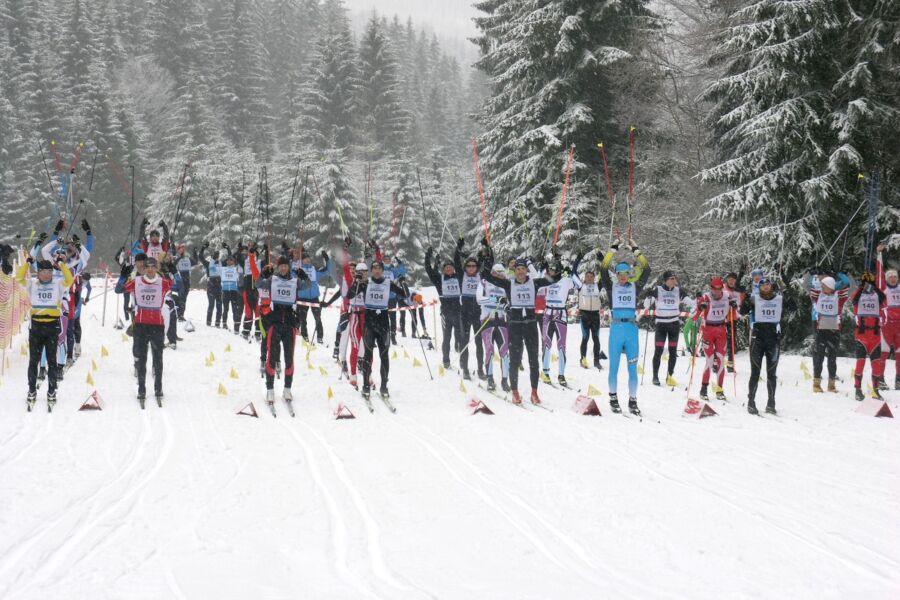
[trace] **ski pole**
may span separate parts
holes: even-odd
[[[566,208],[567,198],[574,161],[575,145],[572,144],[569,152],[565,177],[560,206],[557,217],[556,230],[553,240],[553,246],[558,243],[562,222],[562,218]]]
[[[645,337],[644,352],[642,364],[641,384],[642,386],[644,382],[644,378],[646,371],[647,349],[649,339],[649,335],[650,331],[649,328],[646,332]]]
[[[423,190],[421,180],[419,167],[417,165],[416,171],[418,187],[423,210],[423,219],[424,219],[429,246],[432,246],[433,244],[431,237],[426,208]]]
[[[43,149],[41,144],[38,140],[37,144],[42,158],[42,160],[51,190],[52,195],[56,194],[52,181],[52,177],[51,177]]]
[[[292,212],[294,200],[296,189],[299,179],[299,174],[302,162],[302,159],[298,159],[297,173],[296,172],[292,187],[292,191],[290,199],[289,208],[287,212],[287,217],[285,220],[285,229],[284,227],[282,238],[286,238],[289,227],[289,222]]]
[[[421,336],[417,337],[419,338],[420,347],[422,351],[426,366],[428,370],[430,379],[433,381],[434,379],[427,356]],[[416,307],[414,306],[412,310],[415,311]],[[413,316],[415,315],[410,315]]]
[[[692,385],[693,378],[695,370],[695,361],[697,357],[699,349],[702,343],[703,336],[703,332],[702,328],[701,328],[695,344],[694,350],[691,357],[690,366],[690,373],[689,378],[688,385],[686,389],[687,394],[687,398],[690,399],[690,392]]]
[[[629,226],[632,224],[632,219],[631,206],[635,200],[634,196],[635,186],[635,134],[636,128],[631,125],[629,132],[629,191],[626,200],[627,215]]]
[[[731,337],[732,361],[733,383],[735,397],[739,396],[738,395],[736,379],[737,377],[736,361],[736,329],[738,321],[731,319]]]

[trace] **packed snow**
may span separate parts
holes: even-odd
[[[900,597],[900,439],[896,420],[859,415],[849,382],[850,360],[839,360],[840,394],[813,395],[799,356],[783,355],[779,371],[778,417],[748,415],[743,405],[749,368],[745,353],[737,360],[737,395],[730,374],[726,381],[727,403],[712,402],[719,415],[700,420],[683,416],[689,358],[678,358],[679,389],[651,387],[650,364],[638,397],[644,418],[611,414],[605,396],[597,397],[603,416],[580,416],[571,409],[579,392],[540,386],[547,409],[516,407],[461,380],[454,371],[438,375],[439,352],[426,351],[432,381],[418,340],[399,337],[389,383],[397,413],[392,415],[375,395],[372,415],[330,359],[337,311],[324,310],[327,347],[297,348],[293,420],[277,401],[277,419],[266,411],[257,348],[229,332],[205,327],[206,293],[192,291],[186,313],[197,329],[165,355],[165,406],[139,410],[131,364],[131,340],[113,327],[115,303],[110,291],[105,327],[101,327],[102,289],[95,296],[83,311],[83,353],[61,384],[59,405],[48,415],[43,385],[35,413],[25,412],[25,331],[14,341],[0,386],[0,597],[9,600],[48,598],[383,598],[387,599],[708,598],[843,598],[890,599]],[[577,364],[580,333],[576,324],[568,334],[569,377],[573,387],[607,389],[607,371],[585,370]],[[76,410],[95,388],[106,402],[103,411]],[[471,398],[482,399],[495,414],[472,414]],[[344,402],[357,418],[336,420],[335,403]],[[259,419],[235,413],[252,400]],[[886,392],[888,405],[900,411],[900,392]],[[519,384],[527,391],[527,370]]]

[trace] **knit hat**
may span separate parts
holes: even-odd
[[[724,283],[721,277],[715,277],[710,280],[710,287],[714,289],[721,289],[724,287]]]
[[[276,265],[280,266],[281,265],[290,265],[290,262],[288,258],[284,256],[279,256],[276,261]]]
[[[632,265],[626,262],[622,262],[617,264],[615,269],[616,273],[626,273],[632,271]]]
[[[368,267],[365,262],[358,262],[356,266],[356,271],[359,272],[366,272],[368,271]]]
[[[43,270],[53,270],[53,265],[50,261],[46,260],[41,260],[36,263],[38,271]]]
[[[820,283],[822,287],[826,287],[831,290],[836,290],[836,280],[832,277],[828,276],[821,279]]]

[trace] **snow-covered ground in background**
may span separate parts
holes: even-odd
[[[277,420],[264,411],[263,386],[258,373],[258,349],[227,332],[204,327],[205,292],[192,292],[187,310],[196,327],[174,351],[165,350],[165,406],[138,410],[131,368],[131,342],[110,326],[115,303],[111,293],[106,328],[100,328],[101,294],[85,308],[83,354],[62,383],[57,411],[47,415],[43,387],[36,413],[25,412],[25,332],[16,339],[0,389],[0,599],[53,598],[250,598],[519,599],[648,598],[900,598],[900,422],[857,415],[849,381],[850,361],[840,360],[841,394],[812,395],[798,356],[782,356],[777,417],[750,417],[743,408],[749,364],[745,355],[738,360],[737,395],[727,379],[728,404],[713,403],[720,416],[699,420],[682,417],[685,391],[642,385],[639,395],[643,420],[608,414],[605,396],[599,400],[603,417],[578,416],[571,409],[577,393],[540,386],[548,410],[518,408],[480,392],[472,381],[464,394],[455,372],[430,380],[418,341],[401,337],[389,379],[397,414],[389,414],[377,398],[372,415],[339,374],[330,356],[337,311],[325,310],[327,348],[307,352],[298,347],[294,420],[280,406]],[[583,370],[577,363],[579,330],[570,329],[568,374],[575,387],[607,389],[606,371]],[[329,386],[358,418],[335,421],[327,396]],[[80,412],[76,409],[95,387],[107,403],[104,411]],[[482,398],[496,415],[471,415],[470,397]],[[251,399],[261,411],[259,420],[234,414]],[[684,387],[688,360],[680,358],[676,375]],[[887,392],[891,407],[900,407],[900,392]],[[95,361],[94,386],[85,383]],[[427,353],[433,370],[440,356]]]

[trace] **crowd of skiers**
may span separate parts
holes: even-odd
[[[741,286],[742,272],[711,278],[706,289],[693,297],[680,286],[677,272],[665,270],[655,285],[649,285],[651,268],[629,229],[626,239],[618,234],[608,250],[597,250],[598,268],[583,268],[585,251],[571,252],[568,261],[555,246],[548,261],[514,257],[499,263],[487,236],[476,252],[467,252],[465,239],[459,238],[452,258],[441,259],[428,247],[423,267],[439,298],[442,367],[471,380],[470,351],[474,345],[475,372],[488,391],[498,393],[494,354],[498,354],[500,387],[516,405],[523,401],[518,382],[524,356],[528,355],[529,402],[540,405],[539,383],[551,384],[551,358],[555,346],[559,385],[566,386],[568,325],[574,313],[581,325],[580,366],[600,368],[608,356],[608,387],[612,411],[619,412],[619,369],[623,356],[627,366],[628,409],[638,415],[639,321],[644,317],[653,319],[652,383],[674,387],[679,338],[683,334],[691,355],[705,354],[699,394],[708,400],[710,382],[717,397],[724,400],[724,378],[733,367],[740,320],[747,318],[751,340],[747,411],[757,414],[756,395],[764,361],[768,412],[775,413],[777,373],[785,316],[798,308],[795,299],[782,293],[780,279],[754,269],[746,288]],[[124,296],[124,313],[133,342],[134,369],[142,408],[147,397],[147,358],[152,357],[153,391],[159,405],[163,402],[163,347],[177,348],[179,321],[183,323],[193,268],[203,265],[207,298],[206,323],[259,341],[260,373],[265,380],[267,403],[274,404],[274,381],[284,372],[282,399],[291,403],[296,334],[309,344],[324,343],[321,309],[341,301],[333,354],[347,380],[368,399],[374,384],[373,367],[377,348],[380,396],[389,398],[390,348],[409,317],[412,336],[428,341],[422,294],[411,289],[407,266],[395,256],[388,263],[374,239],[362,244],[363,257],[353,259],[354,241],[347,237],[338,260],[321,251],[318,257],[284,242],[274,249],[256,242],[211,250],[208,242],[189,253],[184,244],[173,245],[165,222],[148,232],[149,220],[143,220],[136,243],[116,255],[122,269],[115,291]],[[34,406],[38,381],[48,379],[48,404],[51,410],[65,369],[80,353],[80,310],[90,300],[90,277],[86,270],[95,241],[88,221],[81,221],[84,241],[61,219],[50,236],[42,232],[16,275],[31,296],[31,328],[29,336],[28,407]],[[871,361],[872,396],[885,388],[885,362],[900,346],[900,290],[897,271],[883,269],[880,246],[875,272],[863,272],[855,289],[848,273],[813,270],[807,280],[815,332],[813,348],[813,391],[823,393],[822,374],[827,361],[827,391],[837,392],[836,363],[844,304],[850,300],[855,317],[855,395],[861,401],[865,361]],[[610,323],[607,354],[600,347],[599,329],[604,321]],[[331,298],[321,299],[324,278],[339,284]],[[451,364],[451,347],[458,353],[458,367]],[[658,374],[667,353],[665,379]],[[592,361],[586,351],[593,341]]]

